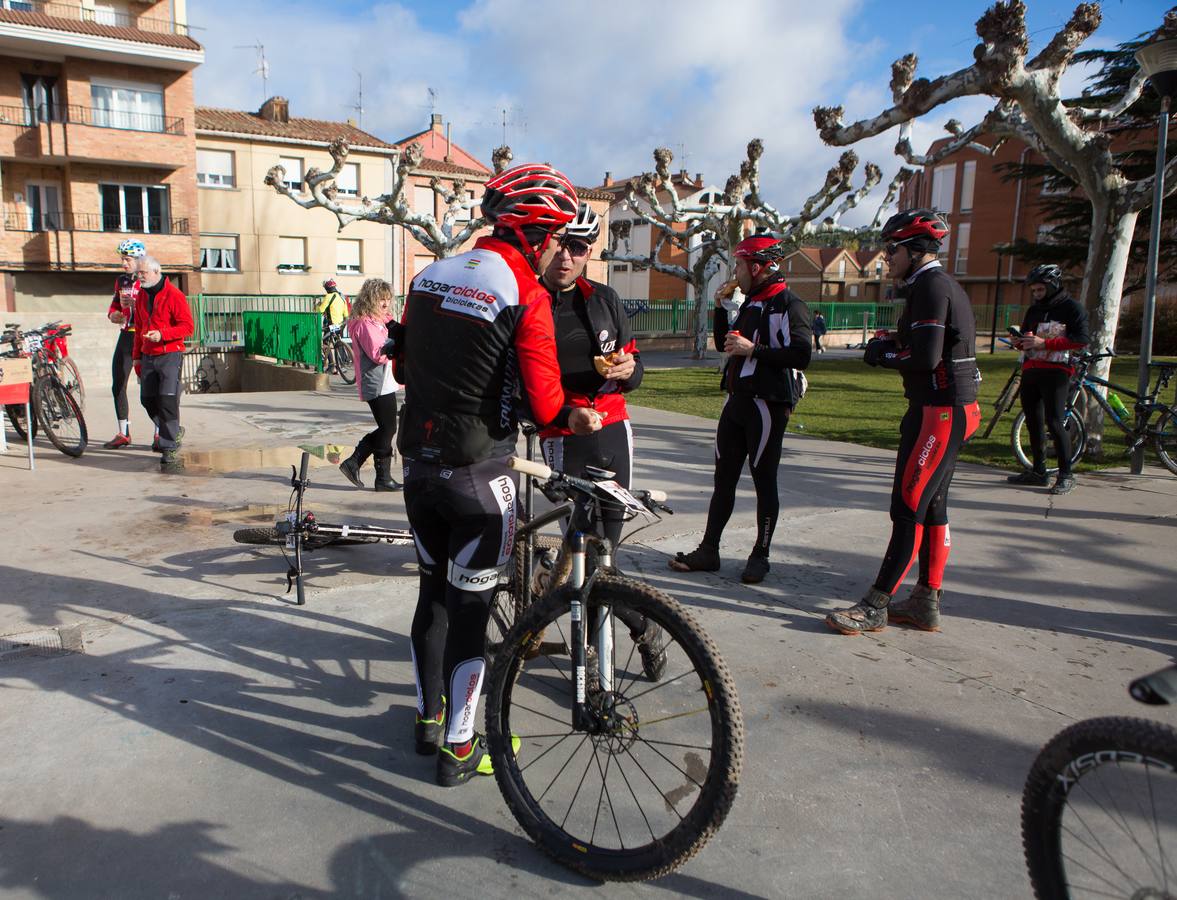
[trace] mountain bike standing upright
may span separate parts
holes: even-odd
[[[655,516],[664,499],[655,493],[625,491],[607,472],[590,470],[591,478],[574,478],[541,464],[513,458],[512,468],[541,480],[539,490],[558,507],[533,518],[519,529],[521,537],[566,516],[571,520],[560,545],[568,576],[547,594],[523,606],[522,613],[493,657],[486,711],[488,745],[500,791],[519,824],[546,853],[568,867],[600,880],[645,880],[675,870],[698,852],[722,824],[735,798],[743,755],[743,722],[734,682],[712,641],[680,603],[647,584],[619,574],[612,563],[614,548],[603,533],[602,507],[622,508],[626,517]],[[665,659],[655,681],[644,671],[637,641],[616,640],[614,624],[620,610],[630,610],[661,628]],[[589,568],[589,546],[595,548],[596,566]]]
[[[29,432],[35,439],[38,423],[52,444],[65,455],[78,458],[83,454],[88,442],[88,431],[80,405],[72,392],[60,376],[58,366],[51,358],[45,346],[46,334],[44,330],[21,331],[17,325],[10,325],[2,340],[12,343],[15,354],[31,357],[33,376],[30,394],[33,416],[32,424],[25,422],[23,406],[6,406],[6,412],[20,439],[30,440]],[[51,340],[63,340],[70,332],[69,326],[54,326],[51,330]]]
[[[1097,360],[1117,356],[1110,348],[1101,353],[1080,352],[1073,355],[1075,370],[1070,383],[1063,424],[1070,438],[1072,463],[1080,459],[1087,443],[1087,432],[1082,412],[1084,401],[1097,403],[1105,412],[1105,423],[1112,423],[1130,439],[1127,450],[1128,454],[1151,441],[1163,465],[1173,474],[1177,474],[1177,408],[1157,399],[1177,372],[1177,363],[1155,362],[1149,366],[1157,371],[1157,379],[1147,395],[1141,397],[1136,391],[1092,374],[1089,369]],[[1020,463],[1028,469],[1032,467],[1032,455],[1029,451],[1029,435],[1023,411],[1015,418],[1011,432],[1011,449]],[[1135,405],[1122,415],[1097,387],[1110,389],[1133,400]],[[1052,441],[1046,448],[1048,473],[1057,472]],[[1138,421],[1134,412],[1143,414]]]
[[[350,345],[342,339],[342,325],[330,325],[324,330],[322,350],[324,369],[327,373],[337,374],[347,384],[354,384],[356,380],[356,373],[353,353]]]

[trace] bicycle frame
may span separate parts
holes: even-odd
[[[1134,439],[1133,449],[1142,445],[1150,434],[1149,425],[1155,412],[1171,412],[1172,408],[1158,400],[1160,393],[1164,390],[1177,368],[1163,364],[1158,367],[1157,380],[1146,397],[1142,397],[1134,390],[1091,373],[1088,367],[1101,356],[1091,356],[1083,359],[1073,379],[1068,398],[1068,408],[1073,408],[1080,393],[1084,392],[1093,397],[1109,419],[1123,432]],[[1097,387],[1113,390],[1132,399],[1138,415],[1143,413],[1138,427],[1135,421],[1124,421],[1107,400],[1105,392],[1098,391]]]

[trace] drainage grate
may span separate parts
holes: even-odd
[[[59,628],[0,637],[0,662],[31,656],[53,656],[84,652],[83,631],[80,625]]]

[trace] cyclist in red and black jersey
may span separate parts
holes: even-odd
[[[969,299],[959,284],[942,269],[936,256],[949,228],[937,212],[919,208],[897,214],[887,221],[882,232],[891,273],[906,301],[895,337],[873,339],[866,348],[865,362],[900,371],[909,407],[900,425],[900,445],[896,463],[890,511],[893,528],[886,554],[873,586],[858,604],[826,616],[827,626],[845,635],[880,630],[891,620],[931,631],[939,630],[942,575],[951,545],[947,515],[947,495],[961,445],[974,433],[981,420],[976,400],[978,379],[974,352],[975,322]],[[892,598],[918,554],[919,581],[907,600],[892,604]]]
[[[1045,486],[1048,480],[1044,455],[1045,432],[1048,428],[1055,444],[1058,474],[1050,493],[1059,494],[1070,492],[1075,484],[1071,466],[1071,444],[1064,425],[1066,400],[1073,368],[1070,363],[1071,351],[1081,349],[1089,343],[1087,311],[1062,288],[1062,271],[1058,265],[1045,264],[1034,267],[1026,278],[1033,302],[1027,311],[1016,346],[1024,352],[1020,395],[1032,451],[1032,469],[1008,477],[1011,483],[1026,485]]]
[[[107,314],[110,321],[121,327],[112,360],[112,386],[118,430],[115,436],[104,444],[105,449],[120,449],[131,445],[127,385],[133,368],[132,357],[135,327],[134,312],[142,291],[136,273],[137,261],[146,255],[146,247],[141,241],[129,239],[121,242],[118,247],[124,274],[116,278],[114,294]]]
[[[548,165],[525,164],[489,179],[481,203],[482,214],[493,226],[493,235],[479,239],[470,252],[434,262],[413,278],[404,311],[395,373],[406,388],[403,421],[397,435],[403,463],[405,505],[416,544],[419,568],[419,598],[411,633],[418,702],[415,738],[418,753],[438,753],[437,782],[445,787],[461,784],[474,775],[493,772],[483,741],[474,731],[478,700],[485,671],[485,638],[491,597],[514,543],[518,479],[505,463],[517,441],[516,401],[520,389],[534,419],[542,426],[554,423],[584,435],[600,428],[600,416],[588,407],[565,407],[558,366],[549,295],[536,276],[557,248],[552,235],[575,217],[579,200],[569,180]]]
[[[770,545],[779,513],[778,472],[784,434],[792,411],[799,398],[799,371],[807,367],[812,357],[812,314],[803,300],[791,291],[778,267],[786,252],[778,239],[764,234],[745,238],[735,249],[737,282],[745,297],[730,326],[726,309],[718,304],[714,314],[714,345],[729,354],[721,382],[727,394],[716,430],[714,484],[705,531],[699,547],[688,553],[678,553],[669,565],[679,571],[717,571],[720,567],[720,537],[733,511],[738,483],[746,460],[756,492],[756,539],[740,579],[748,584],[760,583],[768,573]],[[722,304],[725,288],[716,297]]]

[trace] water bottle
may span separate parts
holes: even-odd
[[[1129,417],[1129,413],[1125,405],[1119,396],[1114,392],[1109,390],[1107,394],[1108,403],[1117,419],[1120,421],[1126,421]]]

